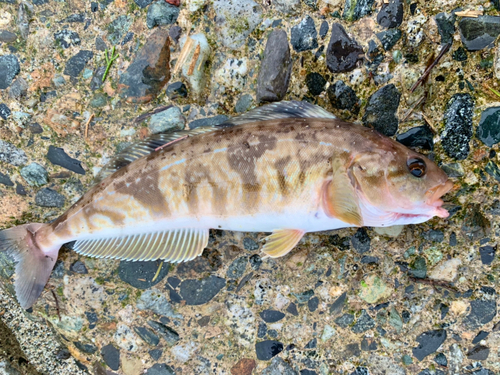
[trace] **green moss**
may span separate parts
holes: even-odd
[[[95,282],[99,285],[103,285],[105,281],[103,277],[97,277],[95,280]]]

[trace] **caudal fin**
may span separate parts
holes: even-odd
[[[43,290],[46,284],[57,259],[59,247],[57,249],[43,250],[37,243],[37,232],[40,233],[40,229],[46,227],[46,224],[40,224],[32,223],[7,229],[0,232],[0,251],[9,254],[17,262],[14,286],[18,301],[22,307],[26,309],[32,306],[38,298]]]

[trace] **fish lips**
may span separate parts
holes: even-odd
[[[444,201],[440,198],[447,193],[452,189],[454,185],[451,180],[448,180],[443,183],[436,186],[430,189],[426,193],[427,198],[425,204],[431,208],[431,212],[433,216],[437,216],[441,218],[445,218],[449,216],[448,211],[442,207]]]

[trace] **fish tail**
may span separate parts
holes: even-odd
[[[14,288],[20,305],[25,309],[31,307],[38,298],[43,290],[46,284],[57,259],[60,245],[55,245],[48,248],[40,245],[39,238],[53,229],[47,224],[30,223],[0,231],[0,253],[5,253],[13,257],[16,262]]]

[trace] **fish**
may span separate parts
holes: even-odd
[[[269,232],[262,249],[262,256],[276,258],[289,254],[306,233],[362,226],[379,227],[422,223],[434,217],[446,218],[448,214],[441,199],[453,186],[445,172],[429,159],[368,127],[342,121],[321,107],[305,102],[289,101],[265,105],[229,120],[220,125],[157,135],[133,145],[110,161],[97,176],[97,183],[60,217],[51,223],[29,223],[0,231],[0,251],[9,254],[16,262],[14,287],[18,301],[23,308],[30,308],[39,297],[48,281],[62,245],[74,240],[73,250],[84,256],[135,261],[163,260],[172,263],[186,262],[200,256],[208,243],[210,229],[252,232]]]

